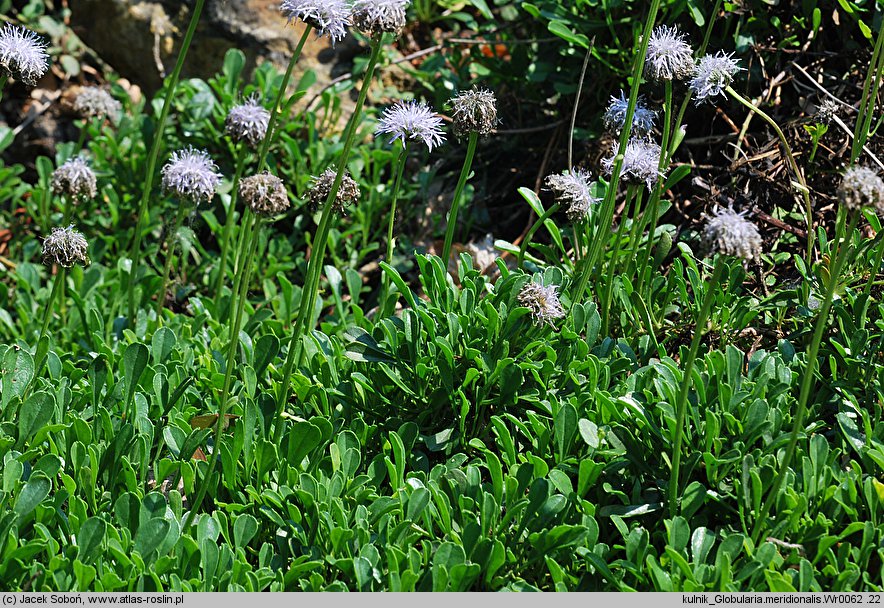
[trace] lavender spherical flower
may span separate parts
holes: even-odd
[[[553,191],[556,201],[565,208],[566,216],[571,223],[581,221],[587,217],[591,206],[600,202],[599,198],[593,196],[590,186],[590,174],[582,169],[571,170],[558,174],[553,174],[548,176],[545,181],[548,188]]]
[[[46,51],[47,43],[33,32],[21,26],[17,26],[7,23],[0,32],[0,66],[7,77],[11,76],[28,85],[33,86],[47,72],[49,57]]]
[[[611,101],[604,115],[604,122],[606,129],[619,134],[625,123],[629,101],[622,90],[619,97],[611,96]],[[646,135],[652,131],[655,124],[656,112],[647,108],[643,103],[643,99],[639,97],[633,113],[632,134],[638,136]]]
[[[181,199],[189,199],[197,204],[210,200],[222,179],[222,175],[217,172],[218,168],[206,152],[190,148],[173,152],[169,161],[162,169],[162,185],[164,190],[172,192]]]
[[[442,120],[426,103],[411,102],[400,102],[385,110],[375,131],[375,135],[391,135],[390,143],[400,138],[404,145],[410,140],[424,143],[430,151],[445,141],[442,129]]]
[[[621,169],[623,178],[627,181],[635,183],[644,182],[650,191],[661,176],[659,167],[661,152],[661,147],[653,142],[638,138],[632,138],[627,144]],[[619,143],[615,143],[611,156],[602,161],[603,168],[608,175],[612,173],[616,158],[619,153]]]
[[[453,124],[455,133],[459,136],[469,135],[473,131],[481,136],[488,135],[493,130],[497,123],[497,114],[496,99],[493,93],[487,90],[474,89],[460,94],[451,100],[451,105],[453,112]]]
[[[89,199],[94,198],[97,193],[97,177],[83,157],[78,156],[68,160],[53,172],[51,178],[51,189],[56,194],[65,194],[74,198]]]
[[[283,181],[279,178],[267,172],[244,178],[239,183],[239,195],[255,214],[266,216],[276,215],[288,209],[290,205],[289,199]]]
[[[741,70],[737,61],[731,58],[732,55],[720,51],[715,55],[707,55],[699,60],[695,68],[694,75],[689,85],[695,97],[695,103],[699,104],[712,97],[719,95],[732,83],[734,75]]]
[[[650,77],[658,81],[680,79],[688,78],[694,72],[693,52],[690,46],[685,40],[684,34],[679,32],[677,27],[660,26],[655,28],[649,40],[646,58],[645,72]]]
[[[530,309],[535,322],[539,325],[548,324],[554,327],[554,321],[564,317],[566,313],[560,302],[557,291],[557,287],[553,285],[547,286],[531,281],[529,281],[521,290],[517,298],[520,305]]]
[[[703,231],[703,237],[708,246],[720,254],[737,257],[747,261],[758,260],[762,250],[762,239],[755,225],[744,217],[744,212],[736,212],[728,208],[719,210],[707,223]]]
[[[122,112],[122,106],[120,102],[115,99],[105,90],[99,87],[83,87],[76,97],[73,104],[73,110],[83,118],[109,118],[112,122],[116,122],[119,118]]]
[[[852,210],[858,210],[864,207],[873,206],[877,208],[879,212],[884,212],[884,181],[874,170],[859,166],[854,166],[847,169],[838,188],[838,198],[845,207]]]
[[[84,236],[71,226],[65,228],[59,227],[53,228],[49,236],[44,239],[42,253],[44,263],[49,266],[57,265],[67,268],[71,267],[75,264],[85,265],[89,263],[87,254],[88,244]]]
[[[245,102],[230,109],[225,121],[225,130],[234,142],[245,141],[250,147],[255,148],[263,141],[269,125],[270,113],[259,103],[259,96],[255,94],[248,98]]]
[[[290,23],[299,20],[315,29],[319,37],[328,36],[333,45],[346,36],[346,29],[351,19],[351,10],[346,0],[284,0],[280,6],[280,11]]]
[[[353,3],[352,14],[352,19],[355,26],[362,31],[371,35],[385,32],[398,34],[404,27],[406,23],[406,9],[411,0],[357,0]]]
[[[307,193],[312,209],[319,209],[324,205],[331,191],[337,173],[336,169],[330,167],[318,176],[313,177]],[[357,203],[360,195],[358,183],[349,176],[345,171],[335,199],[332,203],[334,210],[342,214],[350,204]]]

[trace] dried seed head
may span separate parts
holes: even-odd
[[[722,94],[725,88],[730,85],[735,74],[743,69],[739,67],[738,62],[732,59],[730,54],[720,51],[715,55],[707,55],[700,59],[696,66],[693,77],[689,85],[695,97],[695,103],[699,104],[713,97]]]
[[[51,234],[44,239],[42,253],[44,264],[50,266],[54,264],[67,268],[71,267],[75,264],[87,265],[89,262],[87,254],[88,244],[84,236],[71,226],[65,228],[57,227],[52,229]]]
[[[241,179],[239,186],[239,195],[255,214],[267,216],[276,215],[288,209],[290,205],[289,199],[283,181],[279,178],[267,172]]]
[[[54,194],[65,194],[77,199],[90,199],[95,197],[97,193],[97,177],[83,157],[78,156],[68,160],[53,172],[51,178],[51,187]]]
[[[453,123],[455,134],[459,136],[464,136],[474,132],[482,136],[489,135],[498,122],[497,115],[496,99],[493,93],[487,90],[474,89],[459,94],[450,101],[453,112]]]
[[[337,172],[335,168],[331,167],[318,176],[314,176],[308,191],[308,198],[313,209],[320,209],[325,203],[331,191]],[[334,209],[340,213],[344,213],[347,206],[357,203],[360,193],[358,183],[345,172],[333,204]]]
[[[172,192],[178,197],[184,199],[189,199],[196,204],[210,200],[213,196],[222,179],[222,175],[217,172],[218,168],[206,152],[189,147],[185,149],[173,152],[168,163],[162,168],[162,185],[164,190]]]
[[[112,97],[109,92],[99,87],[84,87],[75,98],[73,108],[75,112],[84,118],[108,118],[114,123],[118,121],[122,112],[122,107],[121,103]]]
[[[841,203],[848,209],[857,210],[866,207],[874,206],[880,213],[884,213],[884,181],[875,171],[866,167],[854,166],[847,169],[838,188],[838,196]]]
[[[299,20],[315,29],[318,37],[328,36],[332,45],[346,36],[346,29],[351,23],[351,10],[346,0],[284,0],[280,6],[280,10],[283,15],[290,23]]]
[[[45,74],[48,68],[49,57],[46,51],[48,44],[41,38],[33,32],[21,26],[17,26],[7,23],[0,32],[0,67],[7,76],[11,76],[27,85],[34,86],[39,79]]]
[[[353,3],[352,16],[353,24],[360,30],[370,35],[383,32],[398,34],[406,24],[406,10],[411,0],[357,0]]]
[[[270,113],[260,104],[260,96],[256,93],[246,99],[244,103],[231,108],[225,120],[225,130],[234,142],[244,141],[253,149],[258,147],[265,137],[270,119]]]
[[[694,72],[693,52],[690,46],[685,40],[685,35],[679,32],[677,27],[660,26],[655,28],[649,40],[645,66],[647,75],[651,78],[660,81],[664,80],[683,79],[688,77]]]
[[[535,322],[540,325],[546,323],[554,327],[554,321],[564,317],[566,313],[560,302],[557,291],[557,285],[545,286],[530,280],[521,290],[517,298],[520,305],[530,309]]]
[[[604,115],[604,123],[606,128],[615,133],[620,133],[625,123],[628,106],[628,100],[622,90],[619,97],[611,96],[611,101]],[[657,113],[649,109],[643,104],[643,99],[639,96],[634,112],[631,133],[636,136],[645,136],[653,130]]]
[[[390,143],[400,138],[404,144],[409,140],[422,142],[431,150],[445,141],[442,129],[442,119],[426,104],[413,101],[407,102],[400,102],[385,110],[375,131],[375,135],[391,135]]]
[[[819,122],[827,125],[831,124],[838,115],[840,110],[839,105],[837,102],[831,99],[827,99],[818,107],[816,115]]]
[[[703,231],[703,238],[709,247],[721,254],[740,258],[746,261],[758,260],[762,250],[762,239],[755,225],[744,217],[744,212],[736,212],[729,208],[718,210],[708,221]]]
[[[556,201],[565,208],[567,219],[571,222],[581,221],[587,217],[591,206],[600,202],[602,200],[592,195],[590,187],[590,174],[582,169],[564,171],[560,174],[553,174],[548,176],[545,181],[547,186],[554,194]]]
[[[624,180],[634,183],[644,182],[650,191],[658,179],[662,176],[659,167],[661,151],[661,147],[653,142],[638,138],[633,138],[628,142],[625,152],[621,171]],[[603,168],[608,175],[612,173],[616,158],[619,153],[619,142],[614,144],[611,156],[602,161]]]

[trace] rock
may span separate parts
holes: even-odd
[[[174,68],[179,46],[187,29],[194,0],[70,0],[72,24],[80,38],[119,73],[152,94],[160,87],[164,73],[170,73]],[[303,25],[288,25],[278,10],[278,3],[271,0],[207,0],[181,76],[207,78],[220,70],[226,50],[238,47],[247,57],[247,75],[261,60],[270,60],[283,70],[303,33]],[[349,37],[332,49],[326,38],[319,39],[310,35],[295,70],[302,73],[310,68],[316,72],[319,87],[332,80],[337,62],[348,62],[355,50],[355,42]],[[293,83],[299,79],[295,73]]]

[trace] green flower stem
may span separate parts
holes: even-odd
[[[403,175],[410,147],[410,142],[406,142],[403,146],[398,159],[397,171],[394,183],[391,206],[388,223],[387,236],[387,243],[386,262],[392,266],[392,262],[395,243],[393,234],[396,212],[397,203]],[[382,279],[381,299],[379,303],[379,313],[381,319],[385,316],[385,305],[389,292],[389,280],[385,272]]]
[[[808,400],[813,386],[818,363],[817,358],[823,334],[827,325],[834,294],[842,268],[851,249],[851,239],[861,215],[858,211],[852,211],[843,243],[839,243],[821,306],[817,317],[811,342],[807,352],[807,362],[802,380],[801,389],[788,444],[773,485],[757,514],[752,536],[753,542],[757,544],[766,525],[767,516],[777,500],[788,470],[795,453],[799,436],[804,427],[804,420],[807,413]]]
[[[162,325],[162,314],[165,304],[166,290],[168,285],[175,248],[178,239],[178,235],[183,224],[187,209],[187,205],[180,201],[173,228],[166,240],[167,242],[167,253],[165,261],[162,281],[160,290],[157,301],[156,313],[158,325]]]
[[[63,219],[62,226],[68,226],[72,220],[73,210],[73,197],[69,194],[63,195],[64,203]]]
[[[62,290],[65,282],[66,273],[67,269],[63,267],[59,266],[48,301],[46,302],[41,325],[41,330],[38,342],[47,334],[50,321],[54,310],[55,302]],[[40,370],[38,365],[37,370],[38,374]]]
[[[448,218],[448,221],[445,238],[441,259],[446,268],[449,261],[452,244],[457,221],[458,212],[464,188],[468,179],[478,143],[478,133],[470,132],[466,155],[460,176],[457,184]]]
[[[215,314],[218,318],[224,280],[227,273],[227,262],[236,214],[236,206],[238,199],[238,189],[240,180],[244,171],[248,148],[241,143],[237,156],[235,173],[232,186],[229,205],[227,209],[225,225],[223,230],[220,257],[217,276],[215,282]]]
[[[539,217],[531,227],[523,240],[518,254],[517,267],[522,269],[525,256],[529,245],[533,236],[540,227],[544,224],[546,220],[553,216],[561,207],[560,203],[555,203]]]
[[[810,191],[795,158],[787,139],[778,125],[773,119],[750,101],[735,91],[732,87],[728,86],[725,91],[737,101],[759,116],[773,128],[779,139],[784,149],[786,158],[797,180],[797,189],[801,192],[805,207],[807,230],[807,263],[809,267],[812,263],[814,242],[813,215],[812,203],[810,197]]]
[[[181,530],[188,530],[204,498],[220,455],[222,438],[226,417],[235,360],[239,345],[239,337],[251,274],[252,264],[246,264],[239,294],[234,294],[236,301],[236,312],[232,317],[234,321],[230,332],[224,380],[219,407],[214,436],[214,446],[205,475],[199,485],[197,494]],[[258,243],[261,224],[260,219],[256,217],[254,221],[250,222],[250,233],[248,239],[248,260],[253,256]]]
[[[167,83],[167,89],[160,116],[153,135],[153,140],[148,159],[147,171],[136,218],[135,232],[132,246],[129,255],[131,262],[127,289],[128,295],[128,318],[130,323],[134,325],[134,318],[136,305],[134,292],[137,273],[138,262],[141,255],[141,247],[142,235],[147,214],[147,208],[155,176],[160,149],[163,139],[163,135],[186,56],[191,43],[206,0],[196,0],[189,25],[181,46],[174,70]]]
[[[672,465],[669,488],[669,514],[671,518],[677,514],[679,493],[679,483],[681,456],[681,448],[683,440],[689,389],[691,385],[693,367],[711,308],[718,290],[719,283],[726,267],[724,256],[717,255],[712,276],[706,284],[706,293],[699,314],[696,319],[694,334],[687,357],[683,365],[683,376],[678,395],[676,405],[675,437],[673,442]]]
[[[5,75],[0,75],[0,101],[2,101],[3,95],[3,90],[8,81],[9,77],[10,76],[3,74]]]
[[[299,310],[292,332],[284,367],[282,383],[277,396],[276,427],[275,435],[277,441],[281,440],[283,427],[281,414],[290,392],[291,377],[296,358],[300,360],[301,350],[301,339],[305,334],[312,318],[329,232],[333,217],[334,209],[333,205],[340,187],[354,142],[362,111],[381,53],[384,35],[380,34],[372,39],[370,57],[354,110],[348,123],[343,150],[337,164],[337,173],[322,210],[321,218],[313,243],[313,249],[309,262],[299,304]]]
[[[619,151],[614,160],[611,176],[602,205],[601,218],[595,229],[589,250],[584,260],[576,284],[576,288],[571,292],[572,302],[582,301],[589,279],[593,272],[596,260],[608,238],[602,238],[606,231],[610,230],[613,211],[624,159],[624,155],[631,133],[634,114],[637,103],[640,84],[650,38],[662,0],[652,0],[646,20],[638,54],[635,58],[632,71],[632,81],[627,109],[619,142]]]
[[[864,83],[862,97],[856,122],[849,165],[853,165],[862,153],[865,144],[868,138],[873,117],[875,113],[874,108],[884,69],[884,22],[881,23],[873,54]]]
[[[276,129],[276,125],[280,116],[281,106],[290,81],[293,69],[298,60],[309,35],[313,28],[309,25],[307,25],[289,62],[276,98],[272,107],[266,133],[259,149],[258,158],[258,165],[256,173],[260,173],[265,167],[266,160]]]
[[[609,322],[610,309],[613,298],[613,285],[619,260],[621,247],[630,204],[632,202],[633,217],[637,216],[641,205],[642,191],[639,186],[630,185],[627,190],[626,201],[616,234],[614,246],[608,266],[608,276],[604,287],[605,291],[602,318],[601,335],[607,336],[610,327]],[[637,220],[633,218],[633,229]]]

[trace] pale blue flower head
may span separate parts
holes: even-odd
[[[162,185],[164,190],[171,192],[181,199],[189,199],[197,204],[210,200],[213,196],[222,179],[222,175],[217,172],[218,168],[206,152],[189,147],[185,149],[173,152],[169,160],[162,170]]]
[[[763,241],[755,225],[744,217],[744,212],[735,212],[732,208],[718,210],[708,221],[703,232],[703,238],[712,249],[723,255],[738,257],[746,261],[752,261],[759,258],[763,247]]]
[[[83,157],[78,156],[68,160],[53,172],[51,178],[51,189],[56,194],[64,194],[76,198],[91,199],[97,195],[97,182],[96,175]]]
[[[690,46],[685,40],[684,34],[679,32],[677,27],[660,26],[655,28],[649,40],[645,69],[647,76],[659,81],[688,78],[694,72],[693,52]]]
[[[876,207],[880,212],[884,211],[884,180],[872,169],[860,166],[852,166],[845,171],[837,192],[839,200],[847,209],[858,210],[864,207]]]
[[[0,66],[5,74],[33,87],[46,72],[48,68],[49,57],[46,51],[47,43],[33,32],[21,26],[17,26],[7,23],[0,32]]]
[[[606,128],[615,133],[619,133],[625,124],[628,102],[625,94],[622,90],[619,97],[611,96],[611,101],[604,115],[604,123]],[[634,110],[631,133],[637,136],[643,136],[649,134],[654,128],[656,116],[656,112],[647,108],[643,100],[640,96]]]
[[[347,0],[284,0],[280,6],[280,11],[289,22],[300,21],[313,27],[319,37],[328,36],[333,45],[346,36],[346,28],[351,22],[351,10]]]
[[[379,135],[387,135],[391,136],[389,143],[399,139],[405,144],[410,140],[424,143],[430,151],[436,146],[441,145],[445,139],[442,129],[442,119],[426,103],[413,101],[405,102],[400,101],[384,111],[374,134]]]
[[[629,182],[636,183],[644,182],[650,191],[661,176],[659,167],[661,152],[661,147],[655,143],[641,138],[632,138],[628,143],[625,151],[621,170],[623,179]],[[602,161],[602,165],[606,173],[610,175],[613,171],[616,158],[619,153],[619,142],[614,145],[611,156]]]
[[[262,142],[266,134],[271,114],[261,105],[259,96],[255,94],[247,98],[245,102],[230,109],[225,121],[225,130],[234,142],[245,141],[250,147],[255,148]]]
[[[540,325],[547,324],[553,327],[556,320],[564,317],[566,313],[560,302],[556,285],[545,286],[534,281],[530,281],[523,286],[517,297],[519,305],[529,308],[536,324]]]
[[[69,268],[76,264],[85,265],[89,263],[87,252],[88,244],[84,236],[71,226],[53,228],[49,236],[44,239],[42,250],[43,263],[49,266],[56,265]]]
[[[497,103],[495,95],[490,90],[474,89],[459,94],[451,99],[452,120],[455,133],[459,136],[464,136],[474,132],[481,136],[485,136],[492,132],[498,122],[497,113]]]
[[[699,60],[695,68],[694,76],[690,82],[690,87],[695,97],[695,103],[699,104],[724,92],[725,88],[731,84],[736,73],[742,70],[739,66],[737,61],[731,58],[732,55],[720,51],[715,55],[707,55]]]
[[[601,199],[592,195],[590,174],[584,169],[574,169],[558,174],[553,174],[548,176],[545,181],[547,186],[554,194],[557,203],[564,207],[568,221],[577,222],[586,218],[592,205],[599,203]]]
[[[76,113],[85,118],[102,118],[107,117],[113,122],[117,121],[121,115],[122,109],[120,102],[115,99],[105,90],[99,87],[84,87],[75,98],[73,108]]]
[[[371,35],[378,33],[391,33],[398,34],[406,24],[406,10],[411,0],[357,0],[353,3],[352,14],[353,24],[360,30]]]

